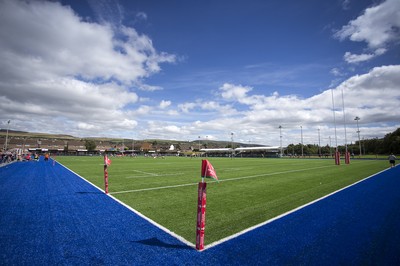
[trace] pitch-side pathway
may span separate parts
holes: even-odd
[[[318,202],[231,240],[201,252],[196,251],[149,223],[101,192],[79,177],[57,164],[53,167],[52,162],[18,162],[0,168],[0,265],[400,265],[400,167],[390,169]]]

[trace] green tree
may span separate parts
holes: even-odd
[[[400,151],[400,128],[397,129],[397,130],[391,133],[385,135],[385,136],[382,143],[382,149],[381,147],[382,152],[386,154],[391,153],[399,153]]]
[[[92,140],[86,139],[85,142],[85,146],[88,151],[93,151],[95,150],[97,145],[96,144],[94,140]]]

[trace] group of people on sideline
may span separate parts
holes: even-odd
[[[0,153],[0,164],[7,164],[16,161],[39,161],[40,156],[38,153],[20,154],[9,152],[5,153]],[[50,154],[49,153],[45,153],[44,156],[44,160],[47,161],[49,160],[50,156]]]

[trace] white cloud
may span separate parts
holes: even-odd
[[[168,101],[162,100],[160,103],[159,107],[162,109],[164,109],[170,106],[171,105],[171,101]]]
[[[183,126],[173,125],[168,122],[160,121],[148,121],[146,128],[143,131],[144,136],[146,136],[146,138],[155,136],[155,137],[159,138],[170,139],[177,139],[182,140],[186,137],[193,133],[185,126]]]
[[[221,92],[222,90],[221,96],[225,99],[230,100],[234,100],[239,101],[245,97],[247,93],[251,91],[253,89],[252,88],[244,86],[239,85],[235,85],[227,83],[224,83],[222,87],[219,88]]]
[[[184,116],[189,123],[176,122],[183,116],[177,114],[177,121],[152,121],[142,132],[140,136],[147,138],[151,136],[176,139],[195,138],[199,135],[203,136],[208,135],[213,136],[217,139],[229,139],[229,131],[235,131],[235,140],[239,141],[260,143],[274,145],[280,138],[276,134],[278,125],[284,125],[284,144],[298,142],[299,126],[303,125],[305,141],[316,142],[317,127],[325,128],[323,135],[332,135],[333,130],[331,91],[327,90],[308,98],[300,98],[294,95],[280,95],[276,92],[269,96],[261,94],[257,95],[245,94],[239,104],[248,106],[241,111],[237,111],[233,114],[226,114],[223,110],[224,106],[234,105],[239,102],[234,98],[226,105],[213,101],[200,105],[199,102],[187,103],[186,107],[190,106],[196,109],[196,113],[203,108],[208,111],[213,108],[214,112],[212,116],[204,116],[204,120],[190,123],[191,118],[199,117],[200,113],[193,114],[193,109],[188,108]],[[398,110],[400,96],[397,87],[400,81],[400,66],[385,66],[372,69],[369,73],[352,77],[341,84],[334,91],[339,139],[339,143],[343,141],[342,115],[341,104],[341,89],[344,92],[347,116],[351,128],[352,116],[356,115],[361,117],[363,136],[378,134],[382,131],[377,125],[396,123],[400,114]],[[138,110],[131,112],[135,116],[139,115],[145,119],[154,109],[150,106],[141,106]],[[348,140],[356,137],[353,131],[348,129]],[[92,130],[96,128],[101,128],[101,124],[96,124],[91,121]],[[110,118],[122,115],[118,114],[110,114]],[[84,126],[80,126],[79,131],[85,130]],[[395,128],[394,125],[385,128]],[[327,143],[326,137],[322,142]],[[114,126],[122,126],[120,123]]]
[[[244,86],[225,83],[221,88],[220,93],[225,101],[247,105],[247,108],[233,116],[224,117],[220,115],[208,121],[197,122],[193,125],[200,131],[206,130],[213,131],[237,131],[236,137],[241,140],[254,139],[265,139],[278,140],[277,136],[265,136],[276,131],[279,124],[284,126],[288,139],[296,139],[301,124],[305,134],[316,136],[317,128],[324,128],[332,134],[333,123],[332,100],[332,90],[327,90],[308,98],[301,98],[295,95],[285,95],[281,96],[277,92],[269,96],[263,95],[251,95],[252,88]],[[386,66],[373,68],[370,72],[362,75],[357,75],[348,79],[333,90],[337,122],[340,142],[344,141],[343,128],[342,91],[344,96],[346,119],[349,127],[354,127],[353,116],[362,117],[362,126],[369,127],[379,124],[392,124],[391,129],[395,129],[399,125],[396,117],[400,116],[399,104],[400,94],[398,87],[400,83],[400,65]],[[354,130],[350,130],[349,138],[355,137]],[[222,96],[227,92],[229,91],[229,97]],[[369,134],[374,135],[371,130]]]
[[[138,83],[140,84],[137,85],[140,90],[146,91],[150,91],[150,92],[154,91],[163,90],[163,88],[159,86],[153,86],[151,85]]]
[[[17,69],[25,72],[29,69],[36,69],[40,77],[52,75],[65,75],[74,76],[78,75],[85,79],[101,79],[106,81],[110,79],[116,79],[128,84],[160,70],[158,63],[163,62],[173,61],[173,56],[159,54],[155,51],[149,38],[144,35],[140,35],[132,28],[122,27],[121,32],[127,41],[115,40],[111,26],[85,22],[74,14],[72,10],[53,2],[39,1],[35,2],[15,1],[4,0],[1,5],[0,32],[2,53],[1,55],[5,62],[10,63],[17,60],[28,66],[23,69]],[[32,20],[36,23],[25,23]],[[18,65],[13,68],[20,68]],[[17,70],[12,73],[19,73]]]
[[[56,133],[66,133],[78,136],[126,136],[138,138],[172,138],[184,140],[201,138],[229,140],[231,132],[235,132],[235,141],[239,141],[275,145],[279,140],[279,125],[283,126],[284,144],[299,142],[300,124],[303,128],[305,141],[314,142],[319,127],[327,143],[327,135],[332,135],[332,91],[321,88],[321,93],[305,98],[292,94],[286,95],[275,86],[288,78],[292,80],[296,71],[267,71],[263,79],[273,80],[267,87],[256,87],[259,82],[248,82],[252,86],[223,82],[210,93],[205,89],[193,99],[174,96],[174,102],[166,100],[155,100],[150,96],[154,93],[167,92],[161,86],[145,84],[146,78],[161,71],[161,63],[172,63],[178,60],[174,55],[156,51],[149,37],[139,33],[133,28],[89,22],[77,16],[71,9],[56,2],[44,1],[22,1],[0,0],[0,119],[6,121],[11,118],[12,129]],[[341,105],[341,92],[343,89],[350,128],[353,115],[361,117],[360,126],[364,136],[387,132],[399,126],[399,103],[400,65],[376,67],[367,73],[349,78],[334,89],[339,134],[343,136]],[[354,63],[363,61],[385,53],[389,46],[396,38],[393,32],[376,46],[373,41],[375,34],[366,34],[362,16],[367,21],[367,10],[348,31],[336,34],[343,39],[351,38],[358,31],[363,33],[364,37],[357,40],[367,42],[369,49],[360,54],[347,53],[347,60]],[[200,84],[205,85],[216,82],[216,75]],[[344,77],[337,67],[330,72],[339,77]],[[296,82],[290,80],[284,84],[296,86]],[[349,130],[350,139],[355,130]],[[391,18],[386,20],[394,25]],[[393,1],[386,2],[393,5]]]
[[[143,105],[139,107],[134,113],[137,115],[146,115],[150,113],[151,111],[151,107],[149,106]]]
[[[135,29],[121,25],[101,24],[86,21],[75,14],[73,10],[56,2],[46,1],[17,1],[5,0],[0,2],[0,60],[1,64],[0,77],[0,87],[2,103],[0,107],[0,113],[11,114],[14,126],[21,127],[29,125],[28,130],[54,132],[56,124],[59,131],[70,128],[78,135],[96,135],[109,129],[131,130],[137,126],[137,115],[148,114],[150,108],[140,106],[136,113],[127,111],[126,106],[135,106],[139,100],[139,96],[131,88],[149,91],[161,90],[161,87],[144,84],[143,79],[160,71],[160,64],[174,62],[176,56],[161,52],[157,52],[148,36],[138,33]],[[44,122],[45,119],[53,120],[54,124]],[[32,119],[38,123],[31,123]]]
[[[334,69],[330,69],[332,70],[329,72],[335,76],[342,76],[343,75],[340,69],[336,68],[332,68]]]
[[[136,18],[140,20],[147,20],[147,14],[143,12],[139,12],[136,14]]]
[[[181,133],[181,129],[178,127],[174,125],[167,125],[169,126],[165,126],[164,129],[166,131],[172,133]]]
[[[349,52],[344,56],[345,60],[350,63],[360,62],[368,60],[376,56],[384,54],[387,50],[388,46],[399,41],[400,39],[400,1],[396,0],[387,0],[374,7],[367,8],[362,15],[351,21],[333,35],[340,40],[348,39],[355,42],[365,42],[372,53],[366,54],[355,55]]]
[[[350,5],[350,0],[343,0],[342,3],[342,7],[344,10],[348,10]]]
[[[168,110],[167,113],[167,115],[172,116],[178,116],[179,114],[180,113],[176,110]]]
[[[374,51],[374,53],[364,54],[358,54],[360,55],[349,53],[351,52],[346,52],[344,56],[344,60],[348,63],[357,63],[367,61],[372,59],[383,54],[388,50],[384,48],[379,48]]]
[[[178,107],[182,112],[187,113],[192,109],[196,107],[197,104],[195,103],[189,102],[191,103],[187,103],[179,104]]]
[[[207,117],[214,115],[229,116],[233,115],[237,113],[237,110],[230,105],[231,104],[226,104],[215,101],[210,101],[202,99],[197,99],[196,102],[187,102],[178,105],[179,110],[185,114],[192,112],[195,110],[198,112],[197,115],[201,115]]]
[[[96,126],[93,125],[88,123],[83,122],[79,122],[77,126],[79,130],[91,130],[96,129]]]
[[[375,57],[377,55],[373,54],[358,54],[360,55],[349,53],[351,52],[346,52],[344,56],[344,60],[349,63],[357,63],[367,61]]]

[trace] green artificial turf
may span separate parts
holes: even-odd
[[[209,244],[275,217],[387,168],[387,162],[383,160],[352,160],[351,165],[345,165],[343,160],[341,166],[336,166],[333,159],[267,159],[245,158],[208,158],[214,167],[220,180],[219,184],[207,178],[206,234],[205,243]],[[109,191],[112,195],[156,222],[160,224],[191,242],[195,244],[197,209],[197,183],[200,182],[201,158],[186,158],[168,157],[164,159],[122,157],[111,157],[112,163],[109,169]],[[95,156],[91,157],[61,157],[55,158],[61,163],[102,189],[104,188],[103,167],[103,157]]]

